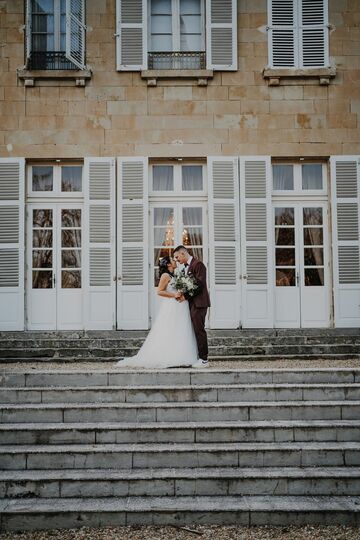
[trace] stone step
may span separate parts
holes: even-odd
[[[234,369],[219,369],[209,368],[205,370],[189,369],[140,370],[126,370],[116,367],[113,371],[102,369],[91,371],[78,368],[67,371],[63,369],[53,369],[49,370],[37,368],[31,371],[25,368],[21,370],[0,370],[0,387],[7,386],[23,387],[46,386],[56,387],[67,386],[107,386],[120,385],[124,386],[143,385],[163,385],[167,384],[178,385],[196,385],[233,384],[309,384],[326,383],[333,384],[360,383],[360,368],[349,367],[333,368],[306,368],[298,369],[294,368]]]
[[[329,343],[327,344],[273,344],[258,345],[254,344],[244,345],[237,345],[209,346],[209,357],[214,359],[220,357],[244,357],[268,356],[280,358],[291,356],[324,356],[344,355],[356,357],[360,355],[359,351],[360,343],[336,344]],[[140,347],[127,346],[106,348],[101,346],[96,347],[90,346],[86,346],[74,348],[66,348],[62,347],[56,348],[49,346],[49,348],[39,348],[31,347],[27,348],[14,346],[7,348],[0,348],[0,359],[3,361],[8,361],[12,359],[22,359],[29,358],[38,360],[42,358],[61,359],[71,358],[92,359],[115,358],[130,357],[136,354]]]
[[[0,470],[14,470],[53,469],[55,464],[57,469],[108,469],[169,468],[228,467],[360,467],[360,443],[354,442],[298,442],[286,443],[278,442],[276,443],[228,443],[218,444],[210,443],[176,444],[136,444],[44,445],[9,445],[0,447]]]
[[[125,402],[129,403],[150,402],[186,402],[191,401],[210,402],[242,402],[275,401],[281,402],[292,401],[360,401],[360,383],[347,384],[269,384],[261,385],[251,384],[243,385],[239,384],[187,385],[115,386],[91,386],[87,387],[69,386],[52,388],[40,386],[36,387],[2,387],[0,399],[2,403],[74,403],[91,402],[102,403]]]
[[[200,443],[259,442],[344,441],[360,442],[360,420],[348,421],[326,421],[253,422],[229,421],[216,422],[212,421],[192,422],[147,422],[125,423],[121,422],[87,423],[17,423],[0,425],[0,445],[24,445],[47,444],[51,445],[68,444],[130,444],[153,443]]]
[[[0,339],[0,349],[10,349],[14,348],[27,349],[58,349],[62,348],[79,349],[91,348],[108,349],[114,349],[130,347],[137,348],[143,344],[145,337],[131,337],[97,338],[83,337],[79,338],[53,337],[44,338],[35,337],[31,339],[26,337],[16,339],[6,338]],[[208,342],[210,347],[225,346],[268,345],[295,345],[360,344],[360,333],[353,335],[283,335],[228,335],[215,337],[210,334],[208,338]]]
[[[225,420],[234,419],[234,413],[237,420],[248,421],[279,420],[356,420],[360,418],[360,401],[294,401],[274,402],[270,401],[248,402],[173,402],[161,402],[155,403],[148,402],[130,403],[119,402],[107,403],[83,403],[71,404],[70,410],[64,403],[55,402],[56,407],[49,414],[54,422],[61,422],[65,417],[67,421],[83,422],[88,421],[99,422],[106,421],[110,422],[127,421],[166,421],[170,422],[208,420],[209,416],[215,420]],[[12,407],[4,406],[0,412],[7,421],[16,419],[19,410]],[[23,406],[19,413],[26,412]],[[68,411],[65,416],[66,406]],[[227,416],[230,411],[231,417]]]
[[[59,498],[14,500],[4,499],[0,501],[1,529],[7,531],[59,528],[73,528],[82,526],[93,527],[123,525],[186,525],[202,523],[213,524],[233,524],[238,526],[271,525],[280,525],[285,526],[307,524],[349,524],[354,525],[360,521],[360,497],[336,497],[320,496],[316,497],[284,496],[251,496],[191,497],[126,497],[104,498],[75,498],[63,499]]]
[[[239,496],[243,495],[310,496],[328,495],[341,496],[359,496],[360,468],[331,467],[307,468],[240,468],[236,467],[220,468],[207,468],[181,469],[153,469],[113,470],[95,469],[4,471],[0,472],[0,498],[18,499],[25,498],[57,498],[80,497],[86,498],[111,497],[156,496],[160,497],[189,496]]]

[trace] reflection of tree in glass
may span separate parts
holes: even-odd
[[[62,288],[81,288],[81,272],[79,271],[62,271]]]
[[[81,209],[63,209],[62,212],[62,227],[81,227]]]
[[[38,247],[36,248],[45,247],[49,248],[53,246],[52,245],[53,234],[51,230],[34,230],[33,233],[33,247]]]
[[[294,225],[294,208],[275,208],[275,225]]]
[[[52,209],[34,209],[33,212],[33,226],[36,227],[44,228],[48,228],[52,227],[53,221],[53,216]]]
[[[33,279],[32,281],[33,285],[32,285],[34,289],[48,289],[52,288],[52,272],[50,271],[33,271]]]
[[[81,231],[79,230],[74,230],[70,229],[68,230],[64,229],[66,230],[62,230],[62,247],[76,248],[76,247],[80,248],[81,246]]]
[[[52,250],[43,250],[39,251],[34,249],[33,254],[33,268],[51,268],[52,266]]]
[[[304,225],[322,225],[322,208],[320,207],[309,207],[307,208],[303,208],[303,215]]]

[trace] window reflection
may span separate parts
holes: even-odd
[[[323,229],[319,227],[315,227],[307,228],[309,227],[304,227],[304,245],[323,245]]]
[[[303,221],[304,225],[322,225],[323,223],[323,209],[320,207],[306,207],[308,208],[303,208]]]
[[[322,164],[302,164],[302,189],[307,190],[323,190],[322,169]]]
[[[52,268],[53,257],[52,256],[52,250],[33,250],[33,258],[32,262],[33,268]]]
[[[53,167],[49,166],[33,166],[32,171],[32,190],[38,192],[47,192],[53,190]]]
[[[276,271],[276,286],[296,286],[295,271],[295,269],[281,269],[277,268]]]
[[[33,212],[33,227],[47,228],[52,227],[53,223],[53,211],[50,209],[34,209]]]
[[[294,184],[293,165],[278,164],[272,166],[273,174],[273,190],[283,190],[288,191],[294,189]]]
[[[33,230],[33,247],[39,248],[42,247],[51,248],[53,244],[53,234],[51,230]]]
[[[322,268],[305,268],[305,286],[323,286],[324,284],[324,269]]]
[[[53,275],[52,271],[33,271],[32,274],[32,285],[33,289],[51,289],[52,287],[52,275]]]
[[[64,288],[81,288],[81,272],[79,271],[62,271],[61,287]]]
[[[82,192],[82,166],[63,166],[61,169],[61,192]]]
[[[61,214],[61,226],[64,227],[81,227],[81,209],[62,209]]]
[[[275,208],[275,225],[290,225],[288,226],[294,225],[294,208],[288,207],[290,208]]]
[[[185,191],[203,191],[203,169],[201,165],[193,165],[189,166],[185,164],[182,168],[182,189]]]

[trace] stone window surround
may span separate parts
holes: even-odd
[[[31,87],[35,86],[35,82],[44,82],[54,80],[70,82],[72,86],[86,87],[86,81],[90,80],[92,76],[92,72],[90,69],[78,70],[27,70],[22,68],[17,70],[18,79],[24,82],[24,86]]]
[[[263,77],[267,82],[269,86],[278,86],[281,84],[286,85],[286,80],[304,79],[318,79],[320,85],[330,85],[330,80],[336,76],[336,67],[310,68],[271,68],[265,67],[262,72]],[[302,82],[299,80],[299,85]]]

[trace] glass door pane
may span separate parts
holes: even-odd
[[[183,207],[182,209],[181,242],[188,250],[191,255],[203,261],[203,211],[202,207]]]
[[[303,220],[303,238],[304,260],[304,284],[306,287],[311,286],[324,286],[324,253],[323,208],[321,207],[304,207],[302,216]]]
[[[171,256],[175,245],[175,208],[172,206],[167,206],[165,207],[155,207],[153,210],[153,221],[152,225],[153,243],[153,254],[154,276],[154,286],[157,287],[159,280],[159,260],[165,256]]]
[[[61,289],[77,289],[81,288],[82,275],[81,266],[81,217],[81,209],[69,208],[71,209],[61,209]]]
[[[53,209],[32,209],[32,289],[52,289],[54,285],[54,281],[53,264],[54,260],[53,253],[53,235],[54,231],[53,222]]]
[[[275,264],[276,286],[279,287],[296,287],[296,260],[295,237],[295,207],[280,207],[275,209]]]

